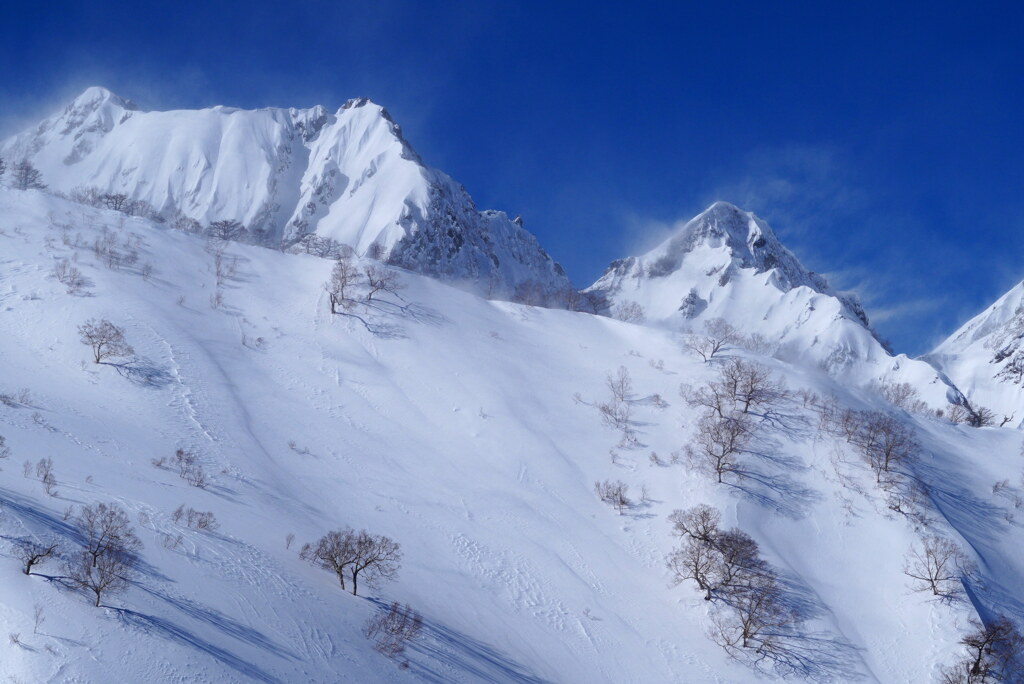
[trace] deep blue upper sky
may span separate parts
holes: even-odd
[[[593,282],[610,260],[645,249],[675,221],[693,216],[714,199],[727,199],[766,218],[807,267],[826,273],[837,287],[858,291],[879,330],[901,351],[920,353],[1024,277],[1024,12],[1017,3],[941,7],[942,3],[883,3],[706,3],[684,10],[681,3],[581,3],[392,1],[275,3],[250,1],[242,3],[64,3],[32,9],[29,3],[7,3],[0,27],[0,134],[7,135],[50,113],[88,85],[103,85],[149,109],[234,105],[244,107],[325,105],[333,109],[350,97],[367,95],[388,108],[424,159],[463,183],[481,206],[518,214],[579,286]]]

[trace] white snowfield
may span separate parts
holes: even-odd
[[[183,215],[204,227],[215,221],[234,220],[265,242],[291,244],[308,234],[339,241],[361,254],[372,254],[412,270],[448,280],[477,283],[483,291],[509,294],[525,280],[534,280],[550,291],[570,287],[562,268],[543,251],[535,237],[500,211],[478,211],[465,189],[442,172],[425,166],[402,136],[399,128],[383,108],[364,98],[350,100],[332,114],[326,108],[245,110],[220,106],[202,110],[145,111],[105,89],[92,86],[52,117],[0,144],[0,157],[10,160],[27,159],[41,171],[49,188],[66,193],[93,188],[102,193],[124,193],[130,200],[144,202],[170,222]]]
[[[997,423],[1008,417],[1007,424],[1017,427],[1024,425],[1024,326],[1024,283],[1019,283],[988,308],[970,320],[923,358],[948,374],[972,401],[995,412]]]
[[[331,315],[324,289],[332,261],[231,243],[221,257],[222,299],[218,302],[214,258],[201,239],[151,222],[29,191],[0,190],[0,391],[0,430],[12,452],[0,473],[0,623],[11,638],[0,641],[0,677],[11,682],[770,682],[778,673],[731,658],[707,636],[711,606],[690,580],[674,586],[663,559],[678,544],[667,518],[673,510],[706,503],[756,539],[805,619],[793,639],[796,681],[928,683],[957,658],[972,616],[1024,616],[1024,541],[1014,504],[1020,486],[1022,434],[1017,430],[955,426],[938,418],[889,409],[863,386],[842,382],[799,353],[779,359],[730,347],[709,364],[684,349],[678,332],[660,324],[673,313],[648,282],[627,294],[648,309],[649,324],[486,300],[410,271],[397,272],[404,289],[346,315]],[[891,410],[917,433],[922,455],[906,472],[926,485],[930,531],[959,542],[979,569],[965,581],[966,599],[948,604],[914,590],[903,563],[922,532],[887,506],[871,472],[842,439],[819,431],[817,412],[795,395],[780,406],[781,419],[759,423],[755,447],[741,457],[746,476],[721,483],[672,456],[693,440],[698,413],[679,397],[682,382],[698,387],[735,356],[763,364],[790,388],[834,397],[841,408]],[[734,269],[730,285],[711,292],[696,268],[670,273],[708,302],[707,315],[728,316],[746,331],[850,348],[888,364],[914,365],[883,356],[850,305],[784,272]],[[77,542],[66,508],[102,502],[124,506],[144,544],[137,574],[126,592],[103,597],[102,606],[63,584],[61,562],[52,558],[26,577],[13,553],[17,540],[59,540],[67,554]],[[397,580],[346,594],[333,575],[298,558],[301,544],[347,524],[399,541],[404,557]],[[398,661],[383,657],[361,633],[367,619],[392,599],[422,612],[424,629]],[[76,328],[91,317],[121,325],[137,357],[129,367],[94,363]],[[609,399],[605,376],[626,367],[634,385],[626,398],[638,443],[620,448],[620,434],[602,423],[596,404]],[[212,481],[203,490],[150,462],[182,448],[195,452]],[[597,480],[623,480],[635,504],[619,515],[594,495]],[[109,268],[90,248],[105,230],[139,261]],[[195,531],[171,519],[180,504],[216,514],[218,531]],[[65,258],[88,279],[80,294],[68,294],[52,273]],[[33,465],[52,457],[57,496],[47,496]],[[704,246],[685,257],[720,266],[714,247]],[[918,390],[931,401],[933,380],[922,373]],[[45,619],[35,630],[34,606]]]

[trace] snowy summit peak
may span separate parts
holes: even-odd
[[[325,107],[244,109],[220,106],[197,110],[141,111],[132,103],[99,86],[88,88],[62,110],[31,129],[0,143],[0,157],[31,160],[51,189],[87,198],[116,193],[125,195],[139,213],[191,232],[202,232],[218,222],[237,222],[240,239],[319,254],[337,253],[341,244],[360,254],[445,280],[459,280],[495,296],[509,296],[526,283],[551,293],[569,290],[570,284],[560,266],[549,257],[531,235],[502,212],[478,210],[464,187],[439,170],[428,167],[412,148],[387,110],[366,97],[351,98],[332,114]]]
[[[816,363],[858,383],[887,380],[921,380],[929,386],[933,405],[944,405],[951,388],[928,364],[893,357],[871,329],[865,312],[855,297],[835,291],[823,277],[805,267],[782,243],[764,220],[727,202],[718,201],[687,222],[681,223],[669,237],[647,253],[614,261],[599,280],[587,289],[611,316],[633,321],[641,320],[684,332],[699,332],[707,322],[721,317],[745,335],[759,334],[761,340],[771,340],[789,357],[809,357]]]
[[[137,106],[129,100],[122,98],[105,87],[99,86],[91,86],[87,88],[67,105],[66,110],[96,109],[104,104],[108,103],[126,110],[136,110]]]

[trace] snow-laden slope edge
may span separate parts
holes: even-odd
[[[928,681],[949,658],[972,607],[938,604],[908,590],[901,563],[916,534],[872,494],[873,478],[854,468],[842,474],[869,494],[843,486],[832,463],[844,446],[806,427],[776,436],[775,493],[762,500],[678,466],[651,465],[649,450],[667,457],[689,440],[696,415],[677,398],[679,382],[699,383],[715,371],[681,352],[671,332],[582,314],[488,302],[414,274],[402,274],[412,308],[400,317],[380,312],[376,337],[354,319],[328,315],[320,286],[330,270],[328,261],[234,245],[226,257],[240,260],[220,308],[211,309],[212,260],[195,237],[33,193],[0,192],[0,392],[30,388],[29,406],[0,406],[0,428],[15,453],[1,474],[3,552],[13,537],[60,534],[65,506],[117,500],[131,511],[143,537],[145,571],[132,589],[99,610],[55,582],[21,575],[14,559],[4,559],[0,622],[26,646],[5,642],[0,674],[25,681],[388,681],[749,682],[754,677],[706,639],[707,605],[689,585],[670,587],[662,559],[673,543],[665,518],[672,509],[710,502],[759,540],[767,558],[800,587],[819,612],[808,628],[847,661],[831,681]],[[963,539],[982,566],[971,598],[982,612],[1020,611],[1024,539],[990,484],[1019,473],[1021,436],[1013,431],[965,428],[911,416],[927,453],[917,474],[929,487],[942,530]],[[341,593],[333,577],[301,562],[283,540],[289,531],[301,542],[344,523],[399,539],[406,553],[400,579],[371,593],[378,600],[406,600],[424,612],[428,632],[403,672],[371,650],[358,631],[374,604]],[[149,359],[150,384],[137,383],[90,362],[74,328],[93,315],[121,323],[139,354]],[[609,451],[618,436],[602,428],[592,402],[605,398],[604,374],[622,365],[634,376],[636,425],[644,448]],[[103,226],[134,242],[156,269],[148,281],[132,270],[108,271],[85,248]],[[207,492],[188,487],[172,473],[151,467],[149,460],[181,446],[198,451],[214,480]],[[761,358],[785,382],[861,407],[856,395],[814,369]],[[623,479],[636,493],[645,484],[650,502],[620,517],[595,499],[596,479]],[[169,513],[182,502],[215,513],[223,526],[215,535],[175,526]],[[92,296],[70,297],[50,275],[55,260],[76,256]],[[60,498],[47,498],[37,480],[20,476],[18,462],[53,457]],[[32,603],[43,605],[48,622],[32,634]],[[163,535],[184,534],[182,548],[162,548]]]
[[[778,355],[820,365],[847,382],[858,384],[911,382],[932,407],[939,408],[960,400],[960,393],[947,378],[926,363],[890,353],[869,327],[868,318],[855,296],[835,292],[823,277],[803,267],[763,220],[728,203],[718,201],[696,217],[678,227],[673,234],[648,253],[615,261],[587,291],[599,297],[610,313],[632,302],[639,305],[647,322],[679,331],[701,332],[704,322],[722,317],[745,334],[757,333],[779,347]]]
[[[96,188],[102,193],[125,193],[131,200],[145,202],[168,221],[184,215],[204,226],[219,220],[239,220],[257,241],[290,245],[309,233],[336,240],[366,254],[448,281],[465,281],[491,294],[509,296],[521,282],[534,281],[551,293],[571,287],[563,271],[538,244],[535,237],[501,211],[478,211],[465,189],[442,172],[425,166],[403,137],[398,126],[383,108],[365,98],[351,99],[334,113],[322,108],[245,110],[221,106],[201,110],[145,111],[105,89],[92,86],[52,117],[0,144],[0,157],[32,161],[52,189],[67,193],[77,188]]]
[[[921,357],[947,374],[960,387],[974,404],[995,411],[998,423],[1007,418],[1007,423],[1018,427],[1024,424],[1024,281],[1015,286],[984,311],[972,318],[929,353]]]

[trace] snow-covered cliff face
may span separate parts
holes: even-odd
[[[425,166],[384,109],[365,98],[350,100],[332,115],[326,108],[245,110],[223,107],[192,111],[146,112],[101,87],[88,88],[62,111],[0,145],[0,157],[31,160],[51,188],[68,193],[77,188],[95,188],[104,193],[119,193],[146,203],[167,220],[183,215],[204,226],[218,220],[235,220],[267,241],[289,245],[309,234],[336,240],[356,250],[438,278],[474,281],[496,295],[509,294],[523,281],[536,281],[549,290],[566,290],[570,285],[562,269],[542,250],[534,237],[502,212],[478,211],[465,189],[441,172]]]
[[[597,295],[612,316],[642,315],[647,322],[681,331],[700,332],[707,321],[722,317],[745,335],[758,334],[779,348],[776,353],[789,358],[798,358],[819,364],[837,376],[856,383],[911,382],[926,401],[937,409],[960,395],[944,377],[927,364],[902,355],[892,356],[869,327],[868,317],[855,297],[834,291],[823,277],[803,267],[794,255],[783,246],[765,221],[726,202],[716,202],[647,254],[617,260],[587,291]]]
[[[998,422],[1009,416],[1008,424],[1019,426],[1024,425],[1024,282],[1021,282],[985,310],[970,320],[923,358],[947,374],[964,392],[975,405],[993,410]]]

